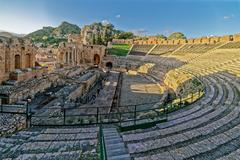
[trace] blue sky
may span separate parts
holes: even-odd
[[[153,35],[158,33],[167,35],[176,31],[184,32],[188,38],[193,37],[232,34],[240,32],[240,0],[0,0],[0,30],[4,30],[19,33],[28,33],[41,28],[44,26],[57,26],[63,21],[67,21],[78,25],[81,27],[85,24],[89,24],[93,22],[110,21],[116,28],[128,31],[132,31],[146,35]]]

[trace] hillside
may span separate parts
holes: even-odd
[[[34,43],[41,45],[44,47],[48,46],[49,45],[57,45],[61,42],[63,41],[67,41],[67,35],[70,34],[80,34],[81,29],[76,25],[68,23],[69,22],[62,22],[59,26],[55,28],[50,26],[46,27],[44,27],[41,29],[31,33],[25,36],[26,38],[30,38]]]
[[[19,34],[10,32],[4,31],[1,30],[0,32],[0,36],[3,37],[9,38],[16,37],[22,37],[26,35],[22,34]]]

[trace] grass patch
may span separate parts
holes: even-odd
[[[131,47],[131,45],[127,44],[114,44],[113,43],[112,48],[108,49],[108,53],[111,55],[122,56],[126,56],[128,52]]]

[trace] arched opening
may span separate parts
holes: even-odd
[[[70,56],[69,60],[70,58],[69,62],[72,62],[72,56],[73,58],[72,53],[73,52],[68,53],[70,54]]]
[[[20,55],[15,55],[15,69],[20,69]]]
[[[26,68],[30,68],[31,67],[31,63],[30,54],[26,54]]]
[[[64,53],[62,51],[59,56],[60,62],[63,62],[64,60]]]
[[[68,52],[66,52],[65,58],[65,62],[68,63]]]
[[[9,97],[7,95],[1,94],[0,97],[0,102],[1,100],[0,104],[9,104]]]
[[[108,62],[107,61],[106,66],[108,69],[112,69],[113,65],[112,62]]]
[[[94,57],[94,64],[97,65],[100,63],[100,56],[97,54],[95,54]]]

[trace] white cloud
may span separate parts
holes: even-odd
[[[235,17],[235,15],[233,14],[231,15],[227,15],[223,17],[224,20],[231,19]]]
[[[115,16],[117,18],[121,18],[121,15],[119,14]]]
[[[107,25],[111,23],[107,20],[102,20],[102,22],[101,22],[103,25]]]

